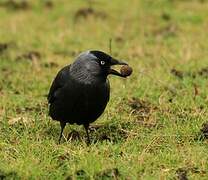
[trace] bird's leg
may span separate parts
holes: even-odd
[[[88,130],[89,128],[89,124],[84,124],[84,127],[86,131],[87,137],[87,145],[91,144],[90,143],[90,139]]]
[[[60,136],[58,142],[60,144],[63,132],[64,128],[65,128],[66,124],[65,122],[61,122],[60,120],[61,131]]]

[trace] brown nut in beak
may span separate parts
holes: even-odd
[[[128,66],[128,64],[126,62],[112,58],[111,61],[111,66],[118,65],[123,65]],[[108,72],[108,74],[110,74],[118,76],[125,78],[127,76],[124,76],[119,72],[111,68],[110,68]]]
[[[124,77],[130,76],[132,74],[133,70],[130,66],[126,65],[123,65],[120,70],[121,75]]]

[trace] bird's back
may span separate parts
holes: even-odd
[[[108,79],[106,82],[98,83],[85,83],[75,80],[70,74],[70,66],[66,66],[58,73],[52,84],[51,88],[49,92],[48,99],[50,106],[49,110],[49,114],[53,119],[70,123],[74,123],[81,124],[90,123],[96,120],[103,112],[109,100],[110,90]]]

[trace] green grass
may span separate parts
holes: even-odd
[[[0,178],[13,179],[135,179],[172,179],[182,177],[182,172],[187,172],[187,177],[191,179],[207,179],[208,175],[208,140],[200,140],[199,135],[202,124],[208,120],[207,106],[208,102],[208,83],[206,71],[202,76],[199,72],[208,66],[208,40],[207,35],[208,1],[192,0],[138,0],[126,1],[116,0],[112,1],[96,0],[92,2],[93,13],[87,17],[75,17],[79,9],[88,8],[89,2],[82,0],[67,1],[67,0],[53,1],[53,7],[46,7],[44,1],[31,0],[27,9],[16,9],[10,6],[0,6],[0,43],[8,43],[8,49],[0,51]],[[64,140],[60,145],[57,144],[60,128],[58,122],[51,121],[48,115],[48,108],[46,98],[51,82],[59,69],[65,65],[71,63],[79,52],[91,49],[97,49],[109,52],[109,39],[112,39],[112,55],[118,58],[125,59],[133,67],[134,73],[126,80],[116,77],[110,77],[111,87],[111,99],[104,114],[94,123],[102,126],[97,130],[91,132],[92,145],[87,146],[85,142],[86,138],[83,127],[74,125],[68,125],[64,133],[66,138],[71,131],[75,130],[80,133],[81,139],[68,141]],[[41,57],[34,57],[30,60],[21,56],[31,51],[38,52]],[[183,73],[183,79],[171,74],[171,69],[176,69],[179,73]],[[2,5],[7,0],[2,1]]]

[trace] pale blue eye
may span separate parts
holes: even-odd
[[[101,66],[102,65],[105,65],[105,61],[100,61]]]

